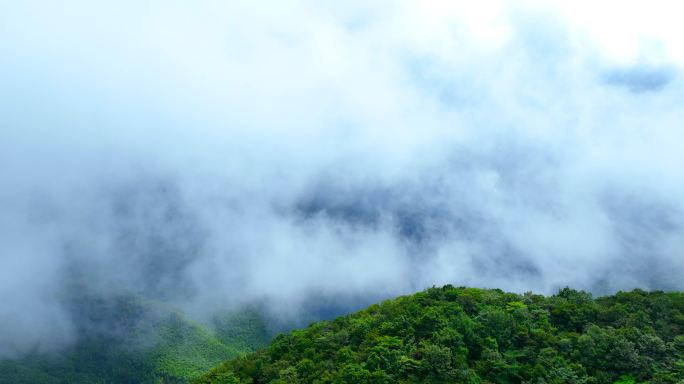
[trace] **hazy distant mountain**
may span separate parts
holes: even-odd
[[[0,360],[0,384],[82,383],[184,383],[218,364],[223,360],[240,356],[266,344],[271,337],[257,312],[248,310],[216,316],[212,324],[202,325],[191,320],[179,311],[165,304],[129,294],[122,294],[115,297],[102,297],[94,295],[84,295],[70,301],[69,306],[77,327],[75,343],[65,349],[52,352],[31,353],[16,359]]]

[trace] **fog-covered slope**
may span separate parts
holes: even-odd
[[[0,384],[78,383],[184,383],[225,360],[245,354],[263,345],[271,338],[261,318],[255,311],[247,310],[215,316],[213,324],[202,325],[191,320],[179,311],[167,305],[128,294],[123,294],[114,298],[105,298],[86,294],[70,301],[74,317],[79,319],[77,341],[68,348],[50,352],[30,353],[15,359],[0,360]]]

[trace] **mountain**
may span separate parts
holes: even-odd
[[[268,347],[258,352],[228,361],[195,380],[192,384],[217,384],[378,383],[526,383],[533,384],[684,383],[684,293],[636,290],[593,299],[589,293],[566,288],[549,297],[528,293],[521,295],[501,291],[445,286],[386,301],[350,315],[312,324],[307,328],[276,337]]]
[[[255,310],[248,309],[218,315],[214,317],[212,324],[205,325],[192,321],[180,311],[163,303],[131,294],[121,294],[113,297],[87,294],[70,298],[68,304],[75,322],[77,337],[73,345],[57,353],[31,353],[20,358],[0,360],[0,384],[19,384],[114,383],[118,384],[135,383],[185,383],[225,360],[243,355],[267,344],[271,336],[260,316]]]

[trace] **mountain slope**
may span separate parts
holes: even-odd
[[[239,383],[483,383],[636,383],[684,383],[684,293],[634,291],[593,299],[586,293],[563,288],[556,296],[547,297],[531,294],[520,295],[499,291],[445,286],[384,302],[348,316],[313,324],[307,328],[277,337],[268,348],[245,357],[229,361],[196,380],[194,384]]]
[[[246,354],[267,343],[271,338],[262,320],[256,312],[249,310],[216,316],[213,327],[208,328],[192,321],[175,309],[159,302],[128,294],[123,294],[114,298],[84,295],[72,299],[71,304],[78,331],[78,339],[73,345],[57,354],[31,354],[15,360],[0,360],[0,384],[122,383],[185,383],[190,379],[195,378],[225,360]]]

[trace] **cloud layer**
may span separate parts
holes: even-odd
[[[0,177],[0,356],[68,343],[75,319],[62,303],[72,287],[100,292],[132,291],[177,304],[196,314],[256,300],[269,302],[274,312],[288,314],[310,304],[311,297],[351,304],[446,283],[550,292],[566,284],[600,293],[632,288],[684,289],[683,221],[684,195],[681,63],[674,3],[655,3],[647,9],[621,4],[587,11],[579,5],[493,2],[476,7],[441,1],[342,5],[296,2],[257,6],[244,3],[120,2],[109,6],[77,1],[55,4],[28,1],[0,5]]]

